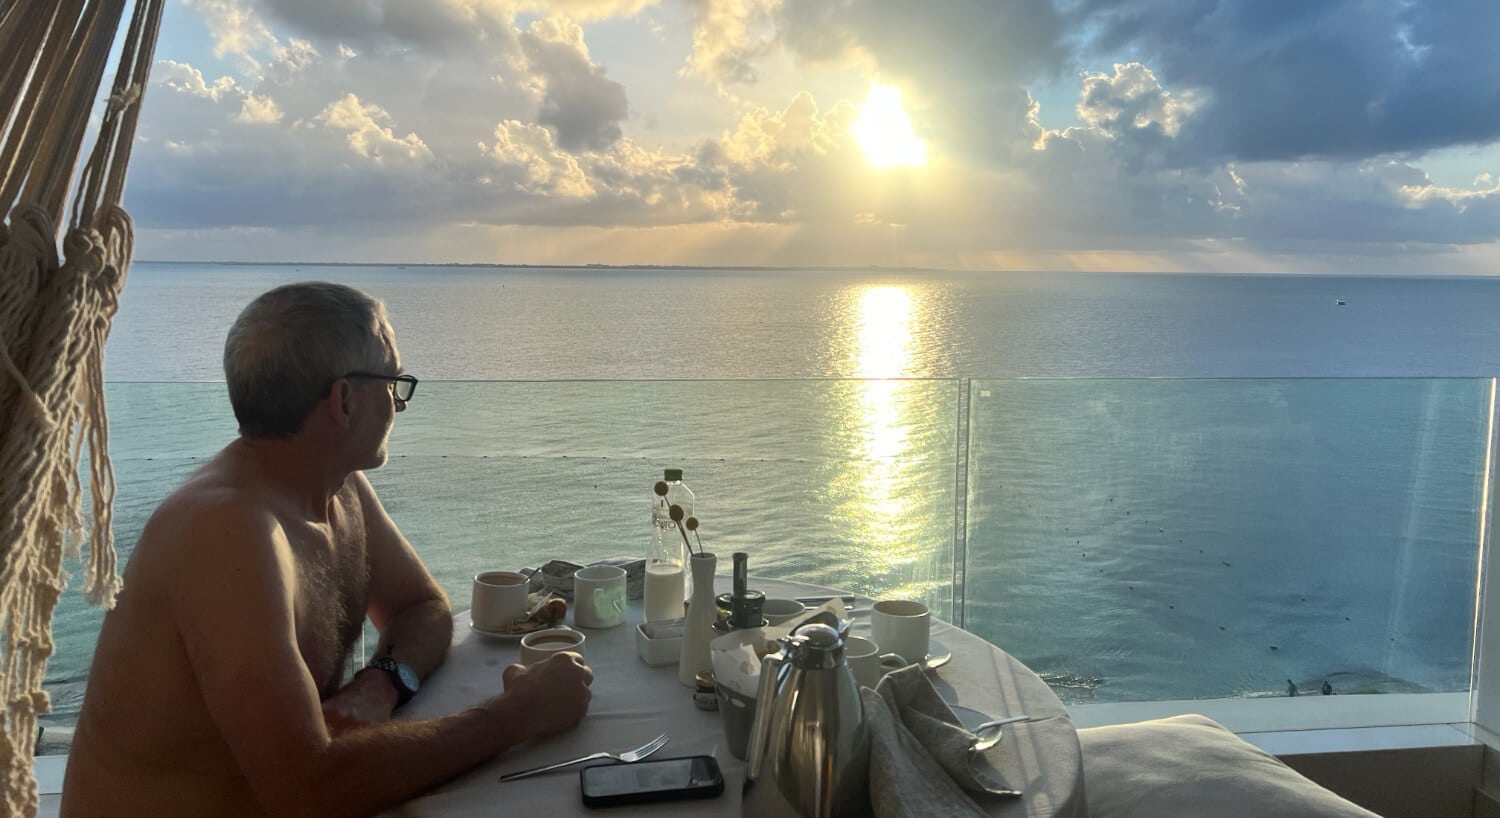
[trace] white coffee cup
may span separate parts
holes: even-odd
[[[545,660],[555,654],[566,650],[582,654],[585,635],[580,632],[566,628],[552,628],[527,634],[520,640],[521,654],[521,663],[528,666]]]
[[[873,605],[871,614],[872,638],[883,651],[899,655],[908,664],[924,662],[929,654],[930,612],[925,604],[912,600],[880,600]]]
[[[512,631],[516,620],[524,618],[527,612],[528,578],[520,573],[508,571],[484,571],[474,577],[470,615],[472,625],[478,629],[507,633]]]
[[[845,639],[844,657],[852,671],[856,682],[863,687],[875,688],[883,674],[880,662],[880,649],[878,643],[862,637],[850,636]]]
[[[608,628],[622,624],[625,618],[626,602],[626,572],[622,567],[611,565],[595,565],[578,569],[574,574],[574,624],[589,628]]]
[[[763,602],[762,613],[769,625],[780,625],[804,613],[807,607],[803,604],[794,599],[768,597]]]

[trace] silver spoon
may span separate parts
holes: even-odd
[[[968,751],[972,754],[979,754],[995,746],[1003,737],[1002,726],[1031,720],[1030,715],[1019,715],[985,722],[979,725],[971,731],[977,738]],[[986,737],[984,733],[991,733]]]

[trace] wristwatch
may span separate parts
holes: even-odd
[[[409,702],[420,688],[421,680],[417,673],[408,665],[388,657],[379,657],[371,660],[366,667],[383,671],[388,674],[395,686],[398,694],[397,708]]]

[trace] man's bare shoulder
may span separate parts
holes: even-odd
[[[191,476],[161,503],[148,521],[136,552],[168,552],[175,556],[187,556],[186,552],[203,555],[223,547],[238,546],[251,542],[267,543],[274,540],[280,527],[270,494],[264,486],[248,476],[225,452],[221,452]]]

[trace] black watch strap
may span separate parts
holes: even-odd
[[[390,678],[395,687],[398,694],[397,708],[404,705],[414,697],[420,685],[419,679],[415,672],[408,666],[389,657],[381,657],[372,660],[367,664],[366,668],[384,671]]]

